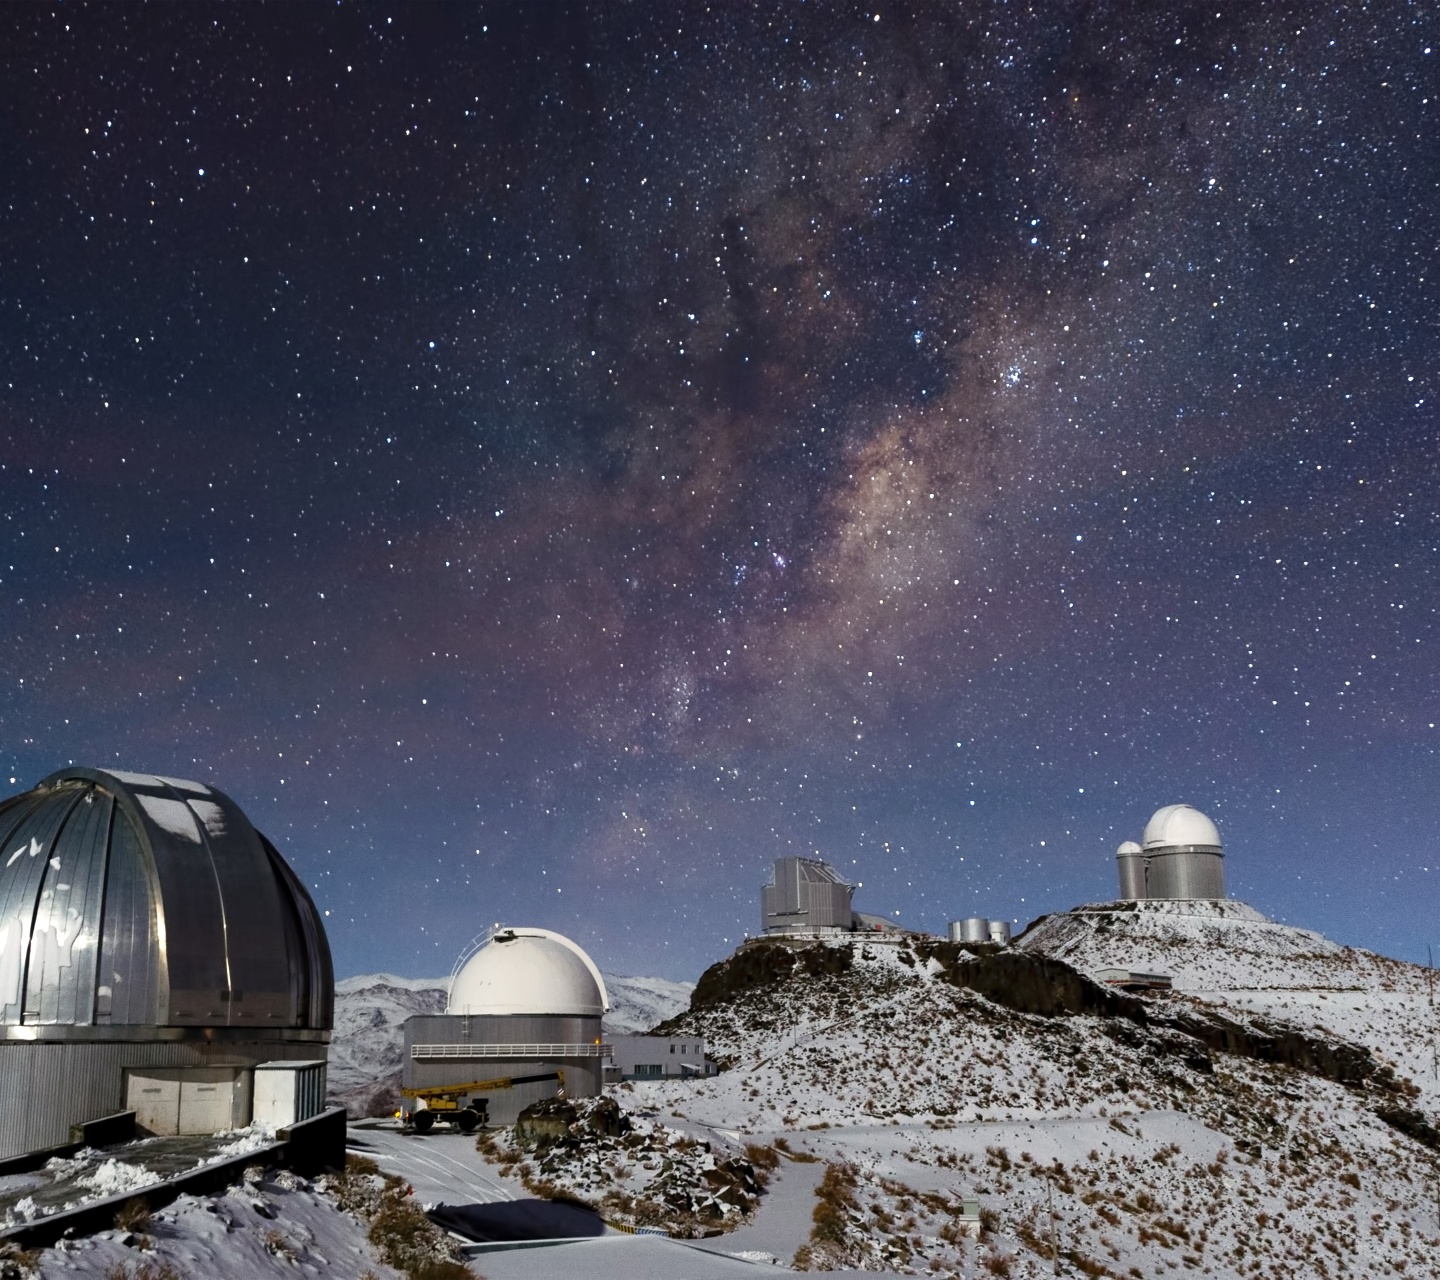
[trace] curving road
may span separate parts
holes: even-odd
[[[487,1203],[530,1196],[517,1181],[506,1179],[484,1161],[476,1149],[476,1136],[441,1131],[423,1135],[402,1133],[394,1121],[384,1121],[373,1124],[351,1125],[347,1133],[347,1151],[373,1159],[386,1172],[402,1178],[413,1187],[415,1196],[422,1204],[450,1204]]]

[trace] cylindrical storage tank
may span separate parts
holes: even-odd
[[[1009,921],[1001,920],[990,920],[988,926],[989,941],[994,944],[1002,945],[1008,945],[1011,937],[1011,926]]]
[[[592,1097],[601,1093],[605,1049],[601,1021],[609,1003],[602,975],[587,954],[569,938],[540,928],[496,928],[470,953],[462,957],[452,978],[445,1015],[416,1015],[405,1022],[403,1081],[406,1088],[427,1088],[481,1081],[515,1081],[507,1086],[475,1091],[473,1097],[484,1099],[490,1124],[511,1124],[529,1103],[555,1095],[561,1086],[568,1097]]]
[[[989,922],[987,918],[981,917],[968,917],[961,922],[961,941],[967,943],[987,943],[989,939]]]
[[[1116,855],[1119,880],[1119,899],[1134,901],[1143,900],[1146,896],[1145,869],[1145,861],[1142,847],[1135,841],[1125,841],[1119,847]]]
[[[1164,807],[1154,814],[1145,829],[1143,854],[1149,865],[1144,896],[1150,899],[1207,900],[1225,898],[1222,846],[1218,830],[1210,819],[1189,805],[1178,804]]]
[[[202,783],[109,770],[68,767],[0,805],[0,1158],[68,1142],[71,1127],[124,1110],[136,1110],[138,1126],[157,1134],[210,1133],[250,1123],[254,1067],[275,1060],[323,1060],[333,1012],[333,972],[320,915],[293,871],[228,796]]]
[[[963,925],[961,920],[955,920],[949,922],[947,926],[947,938],[950,943],[959,943],[963,941]]]

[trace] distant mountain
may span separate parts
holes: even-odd
[[[346,978],[336,983],[335,1027],[329,1055],[329,1090],[331,1097],[345,1104],[353,1115],[385,1113],[399,1104],[397,1095],[403,1064],[403,1023],[411,1015],[443,1013],[449,978],[411,978],[382,973]],[[620,1034],[644,1031],[686,1009],[693,984],[658,978],[603,974],[612,1008],[604,1023],[607,1032]]]
[[[687,1009],[694,984],[650,977],[638,977],[605,973],[604,977],[611,1007],[604,1020],[605,1030],[618,1034],[645,1032]]]

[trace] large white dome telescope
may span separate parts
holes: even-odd
[[[1222,846],[1218,830],[1213,822],[1205,815],[1187,804],[1172,804],[1159,809],[1148,822],[1144,831],[1143,844],[1145,850],[1164,848],[1168,850],[1183,848],[1219,852]]]
[[[604,1043],[602,1021],[609,1004],[602,973],[582,948],[567,937],[545,929],[496,925],[471,943],[458,957],[451,975],[445,1013],[411,1016],[405,1023],[403,1085],[410,1092],[402,1108],[408,1121],[422,1133],[434,1123],[437,1112],[448,1101],[449,1116],[467,1133],[480,1123],[513,1124],[526,1106],[562,1091],[573,1099],[600,1095],[605,1061],[612,1056],[612,1047]]]
[[[446,1014],[451,1015],[527,1015],[601,1017],[610,1008],[602,975],[587,953],[578,944],[558,933],[538,928],[497,927],[468,956],[463,956],[451,978]]]
[[[1188,804],[1173,804],[1157,809],[1145,827],[1142,845],[1126,840],[1116,853],[1121,899],[1136,901],[1155,900],[1216,900],[1225,898],[1223,848],[1217,827],[1207,816]]]

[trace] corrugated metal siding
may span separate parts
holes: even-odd
[[[416,1015],[406,1020],[407,1051],[411,1043],[451,1044],[469,1041],[494,1044],[533,1043],[593,1043],[601,1039],[601,1021],[600,1017],[519,1015],[455,1015]]]
[[[1223,870],[1223,855],[1193,850],[1168,854],[1153,854],[1149,856],[1150,865],[1147,896],[1152,899],[1220,899],[1225,897]]]
[[[314,1058],[314,1044],[267,1044],[259,1042],[223,1045],[198,1042],[164,1043],[92,1043],[0,1042],[0,1158],[68,1142],[70,1126],[123,1110],[125,1069],[129,1067],[178,1067],[226,1064],[250,1066],[259,1061]]]
[[[88,788],[69,814],[54,843],[44,879],[32,929],[24,1019],[26,1023],[53,1024],[90,1024],[93,1020],[97,941],[100,930],[110,818],[114,806],[111,798]]]
[[[96,1021],[111,1025],[155,1024],[162,1021],[161,998],[161,958],[159,950],[156,907],[151,880],[138,835],[128,815],[118,808],[113,818],[97,988]]]
[[[563,1071],[567,1095],[575,1097],[597,1096],[601,1090],[601,1058],[528,1060],[487,1057],[415,1061],[410,1053],[415,1044],[517,1044],[592,1043],[601,1038],[601,1018],[587,1017],[509,1015],[417,1015],[405,1022],[403,1084],[413,1087]],[[536,1082],[489,1095],[491,1123],[511,1124],[525,1105],[554,1094],[555,1082]]]
[[[1140,853],[1117,855],[1117,865],[1119,877],[1119,897],[1124,900],[1143,900],[1146,894],[1145,879],[1146,875],[1144,858]]]
[[[80,796],[80,789],[70,789],[47,796],[20,821],[0,855],[0,973],[0,1022],[13,1025],[22,1022],[22,1001],[32,924],[56,834]]]

